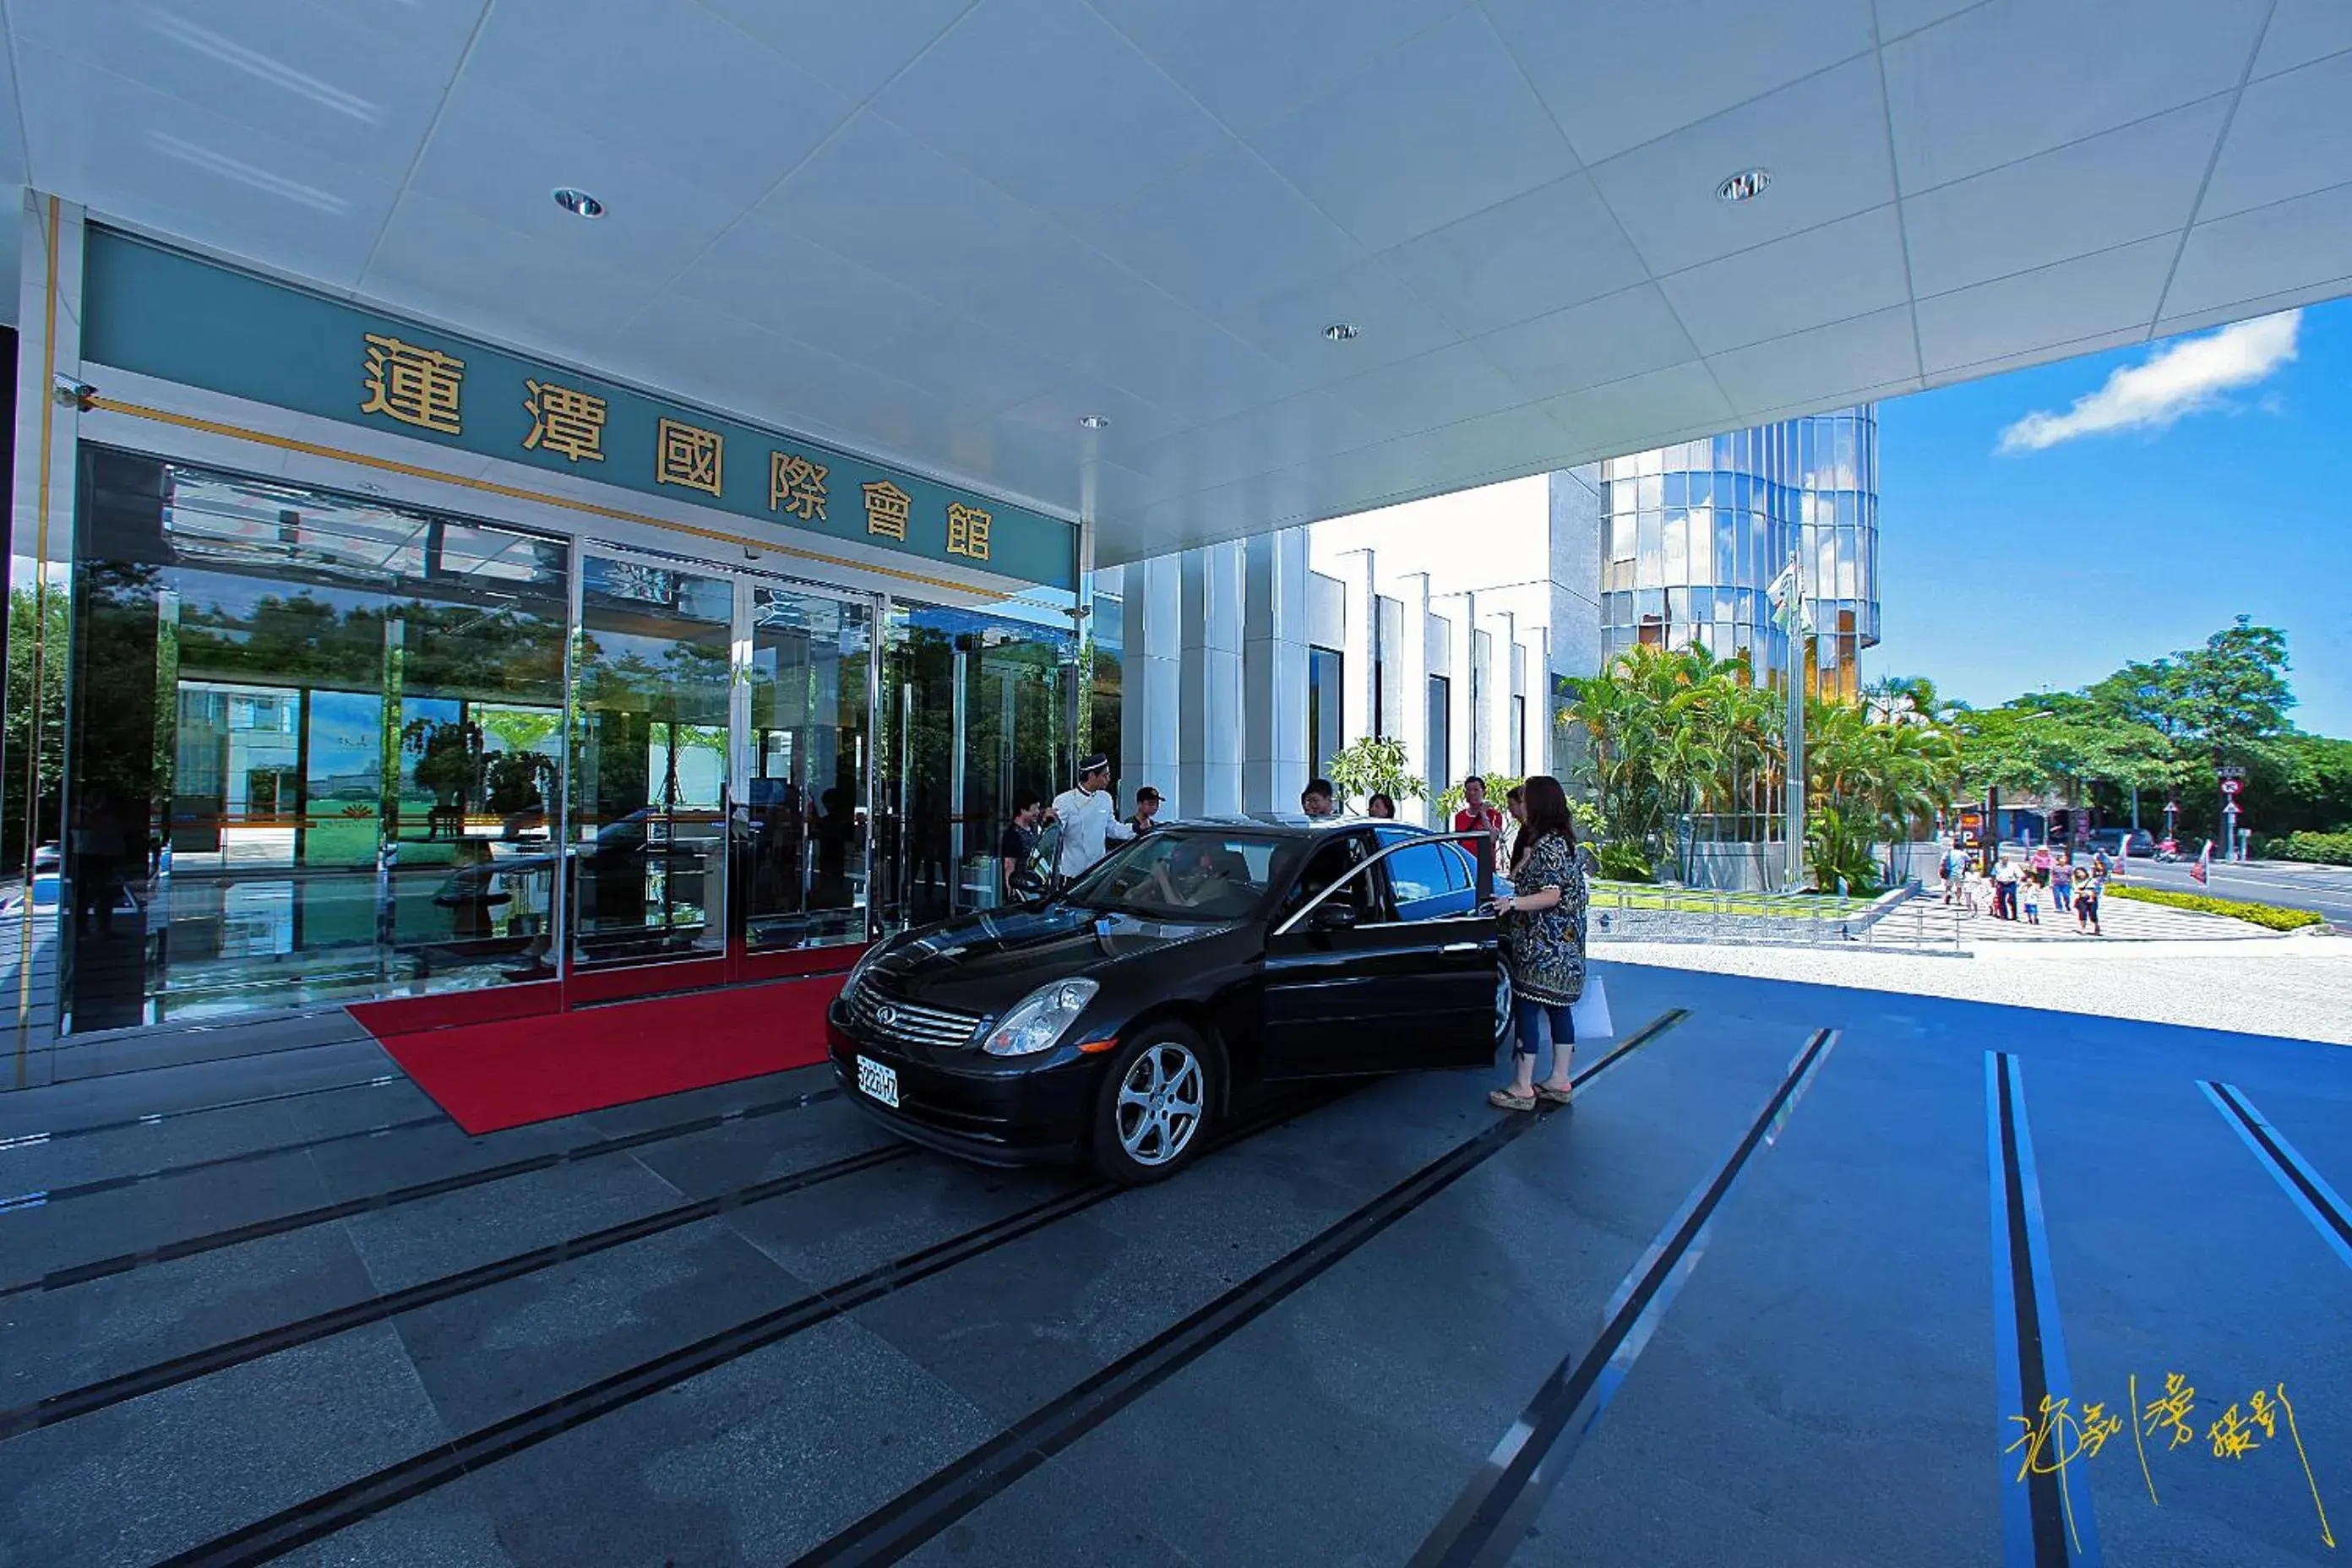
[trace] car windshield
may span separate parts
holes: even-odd
[[[1163,830],[1133,840],[1105,858],[1068,890],[1067,901],[1087,908],[1160,920],[1224,921],[1248,917],[1263,903],[1279,874],[1286,876],[1288,868],[1284,843],[1273,837],[1209,832]]]

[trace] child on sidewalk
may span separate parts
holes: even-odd
[[[2028,924],[2038,927],[2042,895],[2041,884],[2030,875],[2023,879],[2021,888],[2025,920]]]

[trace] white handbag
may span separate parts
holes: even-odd
[[[1614,1031],[1604,984],[1600,974],[1588,972],[1582,991],[1570,1010],[1576,1040],[1580,1043],[1613,1037]]]

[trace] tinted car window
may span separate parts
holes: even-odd
[[[1255,911],[1267,894],[1276,860],[1276,846],[1266,839],[1212,833],[1160,831],[1138,839],[1113,853],[1070,889],[1069,900],[1087,907],[1156,919],[1223,921],[1242,918]]]
[[[1318,845],[1309,855],[1297,881],[1285,900],[1281,912],[1284,918],[1297,911],[1324,889],[1339,881],[1349,870],[1369,857],[1371,847],[1360,834],[1349,834]],[[1360,921],[1379,919],[1372,878],[1368,874],[1352,881],[1334,899],[1355,906]]]
[[[1473,911],[1474,900],[1469,871],[1459,852],[1451,845],[1431,843],[1412,845],[1393,851],[1384,863],[1398,920],[1412,921],[1461,917]]]

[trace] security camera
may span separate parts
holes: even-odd
[[[92,385],[59,373],[56,377],[53,395],[60,405],[70,406],[85,412],[90,409],[98,389]]]

